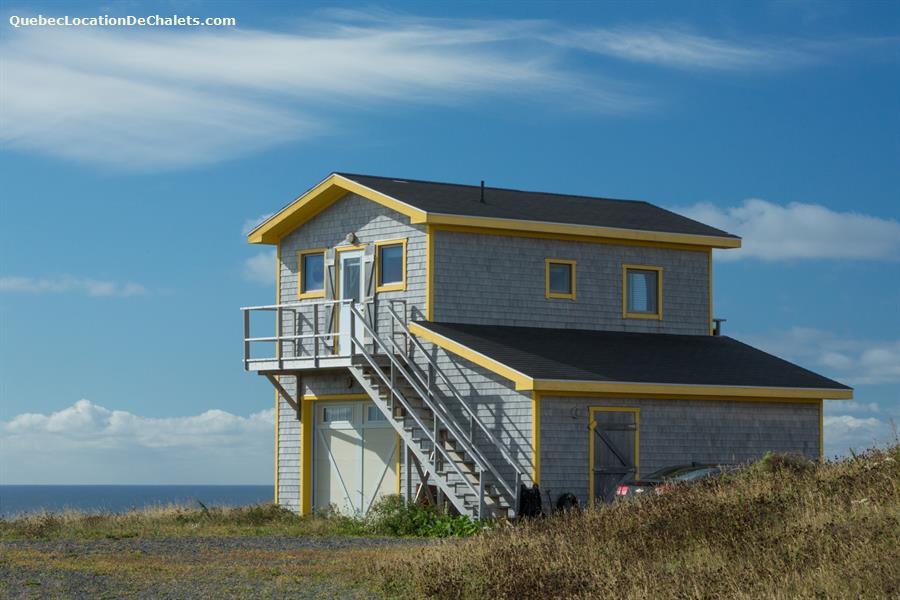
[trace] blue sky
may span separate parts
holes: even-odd
[[[272,388],[241,369],[239,307],[274,300],[271,251],[244,243],[246,225],[280,207],[334,170],[366,173],[649,200],[744,236],[745,249],[715,254],[715,314],[728,319],[725,332],[856,387],[856,401],[827,403],[826,438],[829,455],[893,438],[891,420],[900,420],[900,7],[895,3],[794,3],[419,3],[315,5],[184,2],[92,4],[4,3],[0,40],[0,141],[0,483],[269,483],[272,478]],[[177,15],[236,17],[234,28],[12,28],[9,16]]]

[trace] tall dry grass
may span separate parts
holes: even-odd
[[[417,598],[544,598],[900,598],[900,445],[819,466],[774,455],[741,472],[637,501],[530,521],[514,527],[496,528],[469,540],[417,549],[415,554],[373,567],[383,593],[389,596]]]

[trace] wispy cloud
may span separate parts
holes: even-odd
[[[217,161],[288,141],[308,139],[335,128],[335,114],[389,106],[422,103],[452,105],[483,94],[545,95],[577,87],[589,96],[593,110],[622,111],[641,106],[641,98],[621,92],[608,80],[600,89],[586,78],[567,75],[563,64],[548,53],[511,47],[506,43],[523,33],[504,23],[484,22],[465,25],[408,23],[355,25],[336,22],[310,22],[306,31],[283,33],[249,30],[121,32],[99,30],[9,31],[0,46],[5,58],[0,89],[7,124],[0,137],[8,146],[84,161],[131,168],[167,168]]]
[[[243,275],[246,280],[260,284],[274,286],[276,279],[276,255],[275,251],[263,251],[245,260],[243,264]]]
[[[878,340],[848,339],[827,331],[810,328],[794,327],[785,331],[770,332],[739,337],[754,345],[783,358],[795,361],[813,370],[818,370],[847,384],[856,385],[900,383],[900,340]]]
[[[558,37],[558,43],[626,60],[680,69],[747,70],[765,70],[790,68],[810,64],[818,58],[810,43],[779,40],[760,41],[750,40],[731,40],[706,36],[671,27],[643,28],[603,28],[571,32],[569,35]]]
[[[274,425],[274,408],[258,412],[245,417],[214,409],[196,415],[164,418],[141,416],[125,411],[110,409],[83,399],[66,408],[49,414],[33,413],[20,414],[7,421],[0,421],[0,468],[4,482],[41,483],[262,483],[269,481]]]
[[[80,293],[93,297],[126,297],[144,295],[149,291],[142,285],[131,281],[122,283],[111,281],[77,277],[69,275],[64,275],[58,277],[38,278],[15,276],[0,277],[0,292],[40,294]]]
[[[792,203],[782,205],[759,199],[748,199],[738,206],[722,207],[709,203],[699,203],[692,206],[672,209],[677,212],[742,237],[743,248],[721,252],[717,256],[724,260],[755,258],[770,261],[793,259],[850,259],[895,260],[900,258],[900,221],[853,212],[838,212],[817,204]]]
[[[274,215],[271,211],[260,215],[254,218],[248,219],[243,224],[241,231],[242,231],[242,235],[247,236],[251,231]]]
[[[758,70],[801,66],[816,59],[809,43],[715,38],[670,27],[565,28],[549,20],[451,20],[330,10],[306,21],[304,27],[288,32],[235,29],[195,31],[120,31],[96,29],[8,30],[0,43],[5,65],[0,75],[0,101],[4,105],[5,123],[0,139],[7,147],[129,169],[164,169],[216,162],[289,142],[312,139],[335,131],[349,114],[421,104],[453,106],[488,96],[511,98],[614,114],[648,109],[658,104],[641,81],[607,77],[596,65],[589,69],[571,57],[575,51],[681,69]]]

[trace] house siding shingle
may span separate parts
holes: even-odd
[[[768,451],[799,453],[815,460],[819,455],[819,404],[815,402],[783,402],[640,399],[619,399],[542,396],[541,401],[541,485],[546,503],[548,496],[553,503],[564,492],[574,493],[582,504],[588,501],[588,455],[589,449],[588,408],[595,406],[640,408],[639,442],[640,472],[645,475],[666,466],[695,462],[721,464],[743,463],[759,458]]]
[[[688,334],[709,334],[709,269],[707,252],[523,237],[478,234],[439,230],[433,234],[435,268],[434,281],[434,321],[443,322]],[[622,264],[637,264],[663,267],[663,320],[622,319]],[[576,300],[545,298],[544,260],[548,258],[576,260]]]

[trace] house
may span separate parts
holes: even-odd
[[[244,308],[244,368],[266,376],[276,388],[276,502],[304,514],[330,507],[360,515],[383,494],[422,495],[476,518],[516,514],[525,493],[538,487],[546,511],[564,494],[574,494],[582,504],[608,500],[621,479],[683,462],[739,463],[773,450],[822,457],[822,399],[851,399],[852,389],[718,333],[712,298],[712,248],[739,248],[740,238],[648,203],[349,174],[335,172],[249,233],[249,242],[277,247],[276,304]]]

